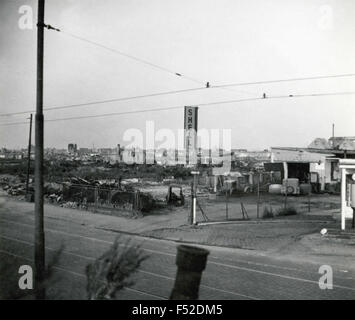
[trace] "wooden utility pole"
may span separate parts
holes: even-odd
[[[194,177],[193,184],[194,185],[193,190],[193,209],[192,213],[193,213],[192,219],[192,223],[195,224],[196,224],[196,203],[197,187],[197,173],[194,173]]]
[[[28,152],[28,165],[27,170],[26,187],[26,196],[28,193],[29,180],[30,170],[31,152],[31,145],[32,127],[32,114],[30,114],[30,122],[29,135]]]
[[[36,299],[45,299],[45,291],[43,287],[43,284],[45,272],[45,245],[43,213],[43,142],[44,129],[43,126],[44,122],[43,109],[43,61],[44,39],[44,22],[45,0],[38,0],[37,42],[37,88],[36,103],[35,126],[35,207],[35,251],[34,255],[35,267],[35,279]]]
[[[193,184],[191,190],[192,196],[191,213],[190,211],[189,223],[192,224],[196,224],[197,222],[196,218],[197,196],[197,176],[199,173],[199,171],[192,171],[191,173],[193,176]]]
[[[189,212],[188,219],[188,224],[191,225],[193,224],[193,218],[194,202],[194,184],[195,183],[191,182],[191,208]]]

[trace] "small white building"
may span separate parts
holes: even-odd
[[[341,229],[345,231],[345,218],[353,218],[353,210],[350,205],[350,200],[351,190],[352,184],[355,188],[355,180],[352,178],[355,173],[355,159],[340,159],[339,167],[341,171]]]
[[[304,148],[276,147],[278,148],[271,148],[271,163],[279,163],[282,169],[283,177],[286,178],[298,178],[300,181],[309,179],[309,173],[312,179],[314,173],[317,179],[311,181],[320,184],[320,190],[324,192],[326,184],[336,184],[340,182],[339,165],[339,159],[334,156],[336,155],[327,151]]]

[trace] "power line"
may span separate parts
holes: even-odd
[[[98,42],[73,34],[69,32],[53,28],[53,27],[49,26],[50,28],[63,34],[68,36],[101,48],[112,52],[141,63],[157,69],[164,72],[186,79],[199,84],[203,84],[206,88],[210,88],[210,82],[197,79],[180,72],[177,72],[157,64],[122,51],[108,46]],[[232,90],[225,88],[220,87],[220,89],[242,93],[255,94],[255,92],[240,91]]]
[[[352,95],[355,94],[355,91],[351,91],[347,92],[339,92],[327,93],[323,93],[305,94],[297,94],[293,95],[291,94],[287,96],[283,96],[286,97],[291,97],[289,98],[296,97],[294,98],[303,97],[313,97],[330,96],[348,95]]]
[[[275,83],[288,82],[299,81],[314,80],[332,78],[350,77],[354,77],[355,73],[351,73],[347,74],[328,75],[320,76],[313,76],[309,77],[291,78],[285,79],[271,80],[267,80],[251,82],[230,83],[229,84],[215,85],[212,87],[219,88],[223,88],[237,86],[242,86],[253,85],[262,84]]]
[[[46,107],[43,109],[47,111],[56,110],[74,108],[94,105],[108,103],[123,101],[127,101],[136,99],[140,99],[149,97],[153,97],[165,95],[169,95],[187,92],[197,91],[206,89],[206,87],[199,87],[197,88],[193,88],[178,90],[155,93],[150,94],[133,96],[116,98],[103,100],[99,100],[83,103],[65,105],[59,106]],[[17,115],[27,114],[31,112],[33,112],[33,110],[24,110],[26,111],[14,112],[10,113],[0,114],[0,117],[4,117],[8,116]]]
[[[275,99],[292,98],[315,97],[331,96],[348,95],[354,95],[355,91],[350,92],[340,92],[324,93],[302,94],[296,94],[284,95],[265,97],[250,98],[229,100],[218,101],[214,102],[200,103],[191,104],[191,105],[206,106],[218,105],[223,104],[238,103],[250,101],[265,100]],[[180,109],[185,106],[180,105],[181,106],[155,108],[136,110],[119,112],[100,114],[95,115],[81,116],[63,118],[49,119],[44,121],[46,122],[67,121],[71,120],[86,119],[104,117],[121,115],[142,113],[151,112],[172,110],[176,109]],[[6,123],[0,124],[0,126],[6,126],[17,125],[28,124],[28,122],[15,122],[11,123]]]
[[[73,38],[90,44],[104,49],[149,66],[179,77],[185,78],[196,83],[203,84],[205,88],[215,88],[232,91],[228,88],[236,86],[244,86],[249,85],[294,81],[309,80],[329,78],[334,78],[355,76],[355,74],[346,74],[325,76],[321,76],[297,78],[275,80],[271,80],[252,82],[235,83],[220,85],[210,85],[210,82],[202,81],[172,70],[157,64],[138,57],[132,55],[117,49],[110,47],[101,43],[96,42],[63,30],[57,29],[49,25],[44,25],[49,29],[51,29]],[[156,96],[166,94],[170,94],[174,93],[185,92],[185,90],[179,91],[154,94],[143,96],[130,97],[106,100],[96,102],[54,107],[46,108],[44,109],[46,110],[65,109],[73,107],[78,107],[98,104],[101,103],[105,103],[135,99],[152,96]],[[187,91],[197,90],[201,90],[204,88],[198,88],[190,90],[186,90]],[[16,114],[20,114],[29,113],[27,112],[16,113],[12,113],[12,115]],[[251,93],[249,92],[240,92],[243,93]]]
[[[86,106],[113,102],[130,100],[156,96],[173,94],[206,89],[207,88],[214,88],[209,85],[209,82],[205,82],[201,80],[198,80],[181,73],[173,71],[169,69],[143,59],[134,56],[121,51],[96,42],[53,27],[51,25],[43,24],[44,27],[48,29],[63,33],[71,37],[91,44],[134,60],[169,73],[177,76],[182,77],[199,84],[203,84],[203,87],[178,90],[136,96],[119,98],[104,100],[95,101],[86,103],[73,104],[61,106],[49,107],[44,107],[44,110],[55,110]],[[35,111],[33,110],[25,110],[25,111],[2,114],[0,114],[0,117],[26,114]],[[222,89],[228,89],[226,88],[219,88]],[[244,93],[250,93],[248,92],[241,92]]]
[[[202,90],[208,88],[212,88],[227,89],[228,87],[254,85],[261,84],[274,83],[309,80],[345,77],[353,77],[355,74],[350,73],[348,74],[318,76],[298,78],[294,78],[273,80],[267,80],[252,82],[246,82],[234,83],[219,85],[211,85],[207,81],[207,85],[203,87],[169,91],[144,95],[140,95],[128,97],[124,97],[111,99],[94,101],[85,103],[72,104],[60,106],[46,107],[43,109],[47,111],[54,110],[67,109],[100,104],[131,100],[157,96],[181,93],[185,92]],[[44,25],[44,27],[60,32],[69,36],[116,53],[134,60],[156,68],[201,84],[201,83],[206,84],[204,82],[171,70],[156,64],[134,56],[91,40],[75,35],[66,31],[60,30],[48,25]],[[26,114],[34,111],[32,110],[27,110],[25,111],[1,114],[0,117]],[[298,95],[294,95],[295,98]]]
[[[115,53],[130,59],[141,63],[157,69],[168,73],[179,77],[185,78],[196,83],[205,85],[207,83],[188,76],[180,72],[177,72],[169,69],[165,67],[159,65],[138,57],[132,55],[108,46],[85,38],[71,33],[66,31],[60,30],[61,33],[71,37],[96,46]]]
[[[66,31],[55,28],[50,25],[43,25],[47,28],[56,31],[73,38],[90,44],[104,49],[120,55],[133,60],[144,64],[162,71],[166,72],[175,76],[181,77],[199,84],[203,84],[207,88],[209,88],[209,82],[202,81],[186,75],[179,72],[174,71],[160,65],[132,55],[122,51],[94,41],[85,38],[71,33]]]
[[[63,30],[56,29],[54,30],[59,31],[71,37],[94,45],[136,61],[158,69],[165,72],[181,77],[199,84],[203,84],[208,88],[213,88],[226,89],[231,87],[252,85],[274,83],[288,82],[297,81],[314,80],[330,78],[350,77],[354,77],[355,73],[341,74],[337,75],[333,75],[315,76],[294,78],[273,80],[267,80],[252,82],[230,83],[218,85],[213,85],[208,82],[191,77],[186,75],[179,72],[176,72],[167,68],[138,57],[132,55],[119,50],[115,49],[94,41],[78,36]],[[255,94],[255,92],[238,91],[241,93]],[[55,29],[52,26],[51,29]]]
[[[58,106],[46,107],[43,109],[47,111],[56,110],[74,108],[94,105],[108,103],[123,101],[127,101],[137,99],[167,95],[177,94],[187,92],[198,91],[206,89],[205,85],[204,87],[191,88],[179,90],[175,90],[155,93],[125,97],[102,100],[93,101],[84,103],[73,104]],[[275,83],[286,82],[299,81],[312,80],[332,78],[349,77],[355,76],[355,74],[350,73],[348,74],[328,75],[322,76],[318,76],[298,78],[293,78],[274,80],[270,80],[251,82],[245,82],[228,84],[217,86],[210,86],[211,89],[218,88],[223,88],[227,86],[242,86],[260,84]],[[26,111],[14,112],[10,113],[0,114],[0,117],[5,117],[9,116],[27,114],[35,111],[33,110],[24,110]]]

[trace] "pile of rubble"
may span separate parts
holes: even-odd
[[[0,179],[0,185],[4,191],[6,191],[9,195],[14,196],[18,196],[25,195],[26,193],[26,182],[17,177],[9,176],[5,175],[7,176],[2,176]],[[31,189],[29,185],[29,191],[33,191],[33,187],[31,185]]]
[[[26,187],[24,185],[20,184],[15,184],[17,185],[11,185],[13,186],[7,185],[3,186],[3,190],[7,192],[9,195],[14,196],[25,195],[26,193]]]
[[[121,210],[143,212],[149,212],[156,206],[156,202],[153,196],[150,194],[141,190],[142,180],[136,178],[130,179],[118,179],[88,180],[77,177],[72,177],[70,180],[63,183],[62,196],[62,202],[61,206],[72,208],[101,210]]]
[[[45,201],[51,203],[59,205],[65,208],[70,208],[88,210],[107,210],[115,211],[120,210],[134,212],[145,213],[149,212],[155,208],[161,208],[169,204],[167,200],[167,194],[172,182],[176,182],[175,178],[172,176],[161,182],[147,180],[138,178],[122,179],[112,179],[90,180],[79,177],[72,177],[61,183],[49,182],[44,182],[44,193]],[[26,194],[26,180],[22,178],[14,176],[4,177],[0,175],[0,185],[10,196],[23,196],[23,200],[34,202],[34,183],[33,179],[29,179],[28,190],[28,194]],[[181,193],[189,195],[191,187],[185,184],[177,185],[181,187]]]
[[[33,199],[34,191],[34,180],[29,178],[28,189],[26,193],[26,180],[18,177],[12,176],[2,176],[0,179],[0,185],[4,191],[8,192],[8,195],[15,196],[24,196],[29,195],[28,199]],[[61,184],[55,183],[44,183],[44,194],[45,198],[52,202],[55,201],[60,202],[62,198],[63,188]]]

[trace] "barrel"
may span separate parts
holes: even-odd
[[[269,187],[269,193],[272,194],[281,194],[281,190],[282,186],[281,184],[271,184]]]
[[[300,185],[300,194],[302,195],[306,195],[310,193],[311,191],[311,184],[303,183],[301,184]]]

